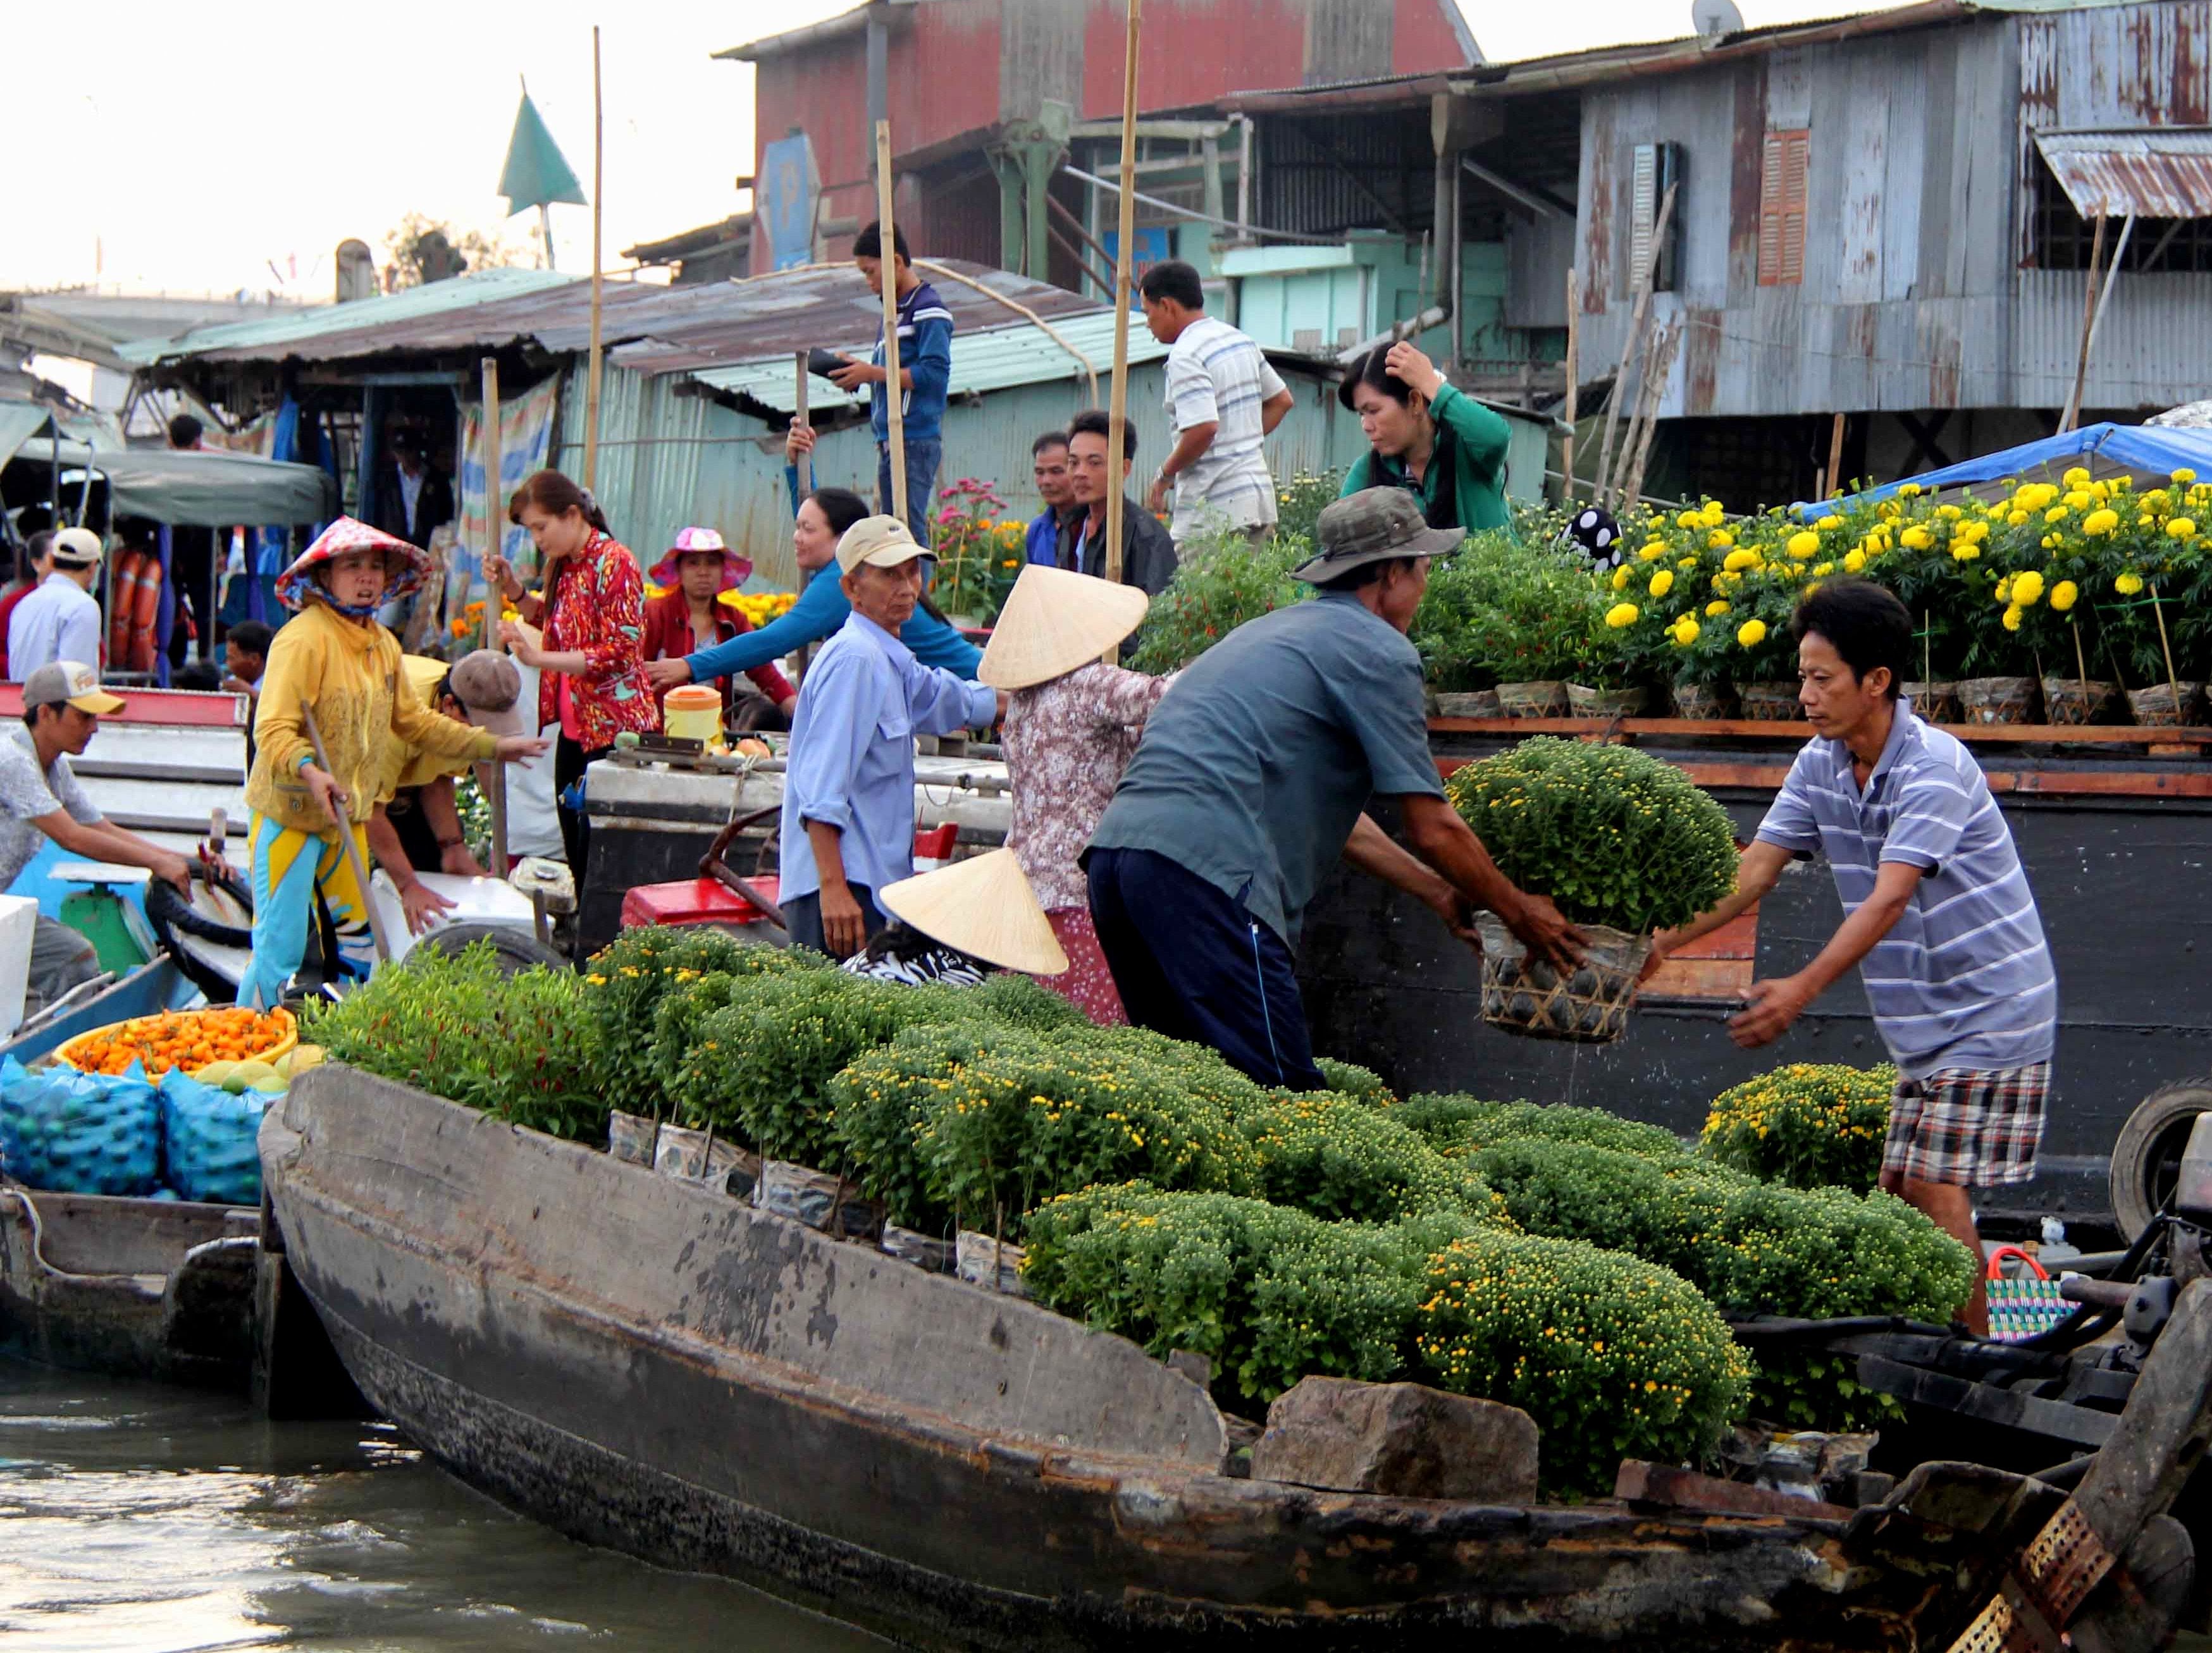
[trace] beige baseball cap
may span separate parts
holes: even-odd
[[[906,523],[889,514],[864,518],[845,531],[839,542],[836,554],[841,572],[850,573],[864,564],[879,567],[894,567],[932,554],[915,542]]]
[[[45,705],[66,704],[88,714],[111,715],[123,711],[125,700],[101,689],[96,671],[88,664],[60,659],[34,669],[24,681],[21,696],[26,711]]]
[[[103,556],[102,542],[97,535],[81,527],[69,527],[57,532],[50,549],[50,555],[57,566],[80,568],[99,565]]]

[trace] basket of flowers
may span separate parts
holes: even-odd
[[[1734,888],[1736,864],[1734,832],[1725,811],[1678,768],[1629,748],[1539,737],[1457,770],[1446,785],[1449,796],[1507,877],[1522,889],[1548,895],[1589,941],[1583,966],[1565,976],[1542,958],[1529,958],[1519,941],[1490,914],[1477,923],[1484,947],[1481,1014],[1509,1032],[1582,1042],[1608,1042],[1622,1036],[1654,931],[1680,924],[1713,905]]]

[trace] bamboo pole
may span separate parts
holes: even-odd
[[[1682,336],[1682,322],[1679,317],[1671,321],[1659,339],[1649,372],[1650,385],[1645,396],[1641,432],[1634,446],[1632,462],[1627,473],[1624,495],[1623,513],[1634,511],[1641,500],[1641,491],[1656,429],[1656,415]]]
[[[603,198],[603,100],[600,60],[600,29],[596,24],[592,30],[592,60],[594,104],[594,136],[592,206],[592,262],[583,487],[588,491],[595,487],[603,367],[602,332],[603,254],[602,250]]]
[[[1840,411],[1833,415],[1826,476],[1826,487],[1820,497],[1839,490],[1841,486],[1841,472],[1845,432],[1845,415]]]
[[[1109,581],[1118,583],[1121,579],[1130,281],[1134,224],[1138,53],[1141,0],[1127,0],[1124,76],[1120,162],[1119,216],[1114,288],[1114,356],[1110,382],[1106,544],[1103,572]],[[1107,651],[1109,663],[1115,651]]]
[[[980,295],[1023,317],[1075,360],[1082,368],[1092,402],[1097,398],[1096,370],[1090,359],[1051,324],[1030,307],[939,262],[916,257],[911,261],[913,267],[969,288]]]
[[[794,419],[801,426],[809,424],[810,376],[808,350],[799,350],[795,353],[796,386],[795,391]],[[811,451],[799,454],[797,462],[799,489],[801,500],[813,489],[813,468]]]
[[[1613,457],[1613,441],[1629,364],[1642,342],[1659,251],[1663,243],[1675,202],[1678,185],[1671,184],[1664,194],[1650,240],[1651,254],[1638,274],[1629,330],[1606,404],[1606,420],[1601,433],[1600,464],[1593,493],[1593,503],[1602,504],[1610,480]]]
[[[2102,287],[2093,309],[2081,352],[2080,367],[2070,401],[2066,430],[2078,427],[2081,404],[2086,396],[2086,372],[2107,306],[2136,223],[2136,215],[2130,211],[2124,220],[2119,234],[2106,267]],[[2097,286],[2093,272],[2092,290]]]
[[[2101,209],[2095,216],[2090,264],[2086,279],[2084,306],[2075,381],[2057,428],[2060,434],[2075,428],[2087,370],[2099,291],[2099,271],[2106,227],[2106,215]]]
[[[2162,610],[2162,602],[2154,587],[2151,587],[2149,595],[2160,635],[2164,659],[2167,670],[2176,724],[2182,722],[2184,706],[2179,690],[2178,675]]]
[[[880,285],[884,318],[885,380],[883,386],[887,415],[889,471],[891,483],[890,513],[904,523],[908,519],[906,467],[903,444],[903,398],[898,335],[896,242],[893,218],[893,184],[889,120],[878,120],[875,129],[877,183],[878,202]]]
[[[501,475],[501,394],[496,357],[481,358],[482,407],[480,435],[491,549],[498,550],[504,542],[504,493]],[[495,758],[479,770],[479,781],[491,814],[491,875],[504,879],[508,872],[508,839],[505,765]],[[504,605],[504,592],[486,580],[484,647],[504,653],[504,642],[500,633],[500,619]]]
[[[1563,445],[1562,471],[1564,480],[1563,502],[1571,505],[1574,496],[1574,465],[1578,391],[1579,283],[1577,272],[1571,263],[1565,276],[1566,300],[1565,391],[1564,417],[1567,428]]]

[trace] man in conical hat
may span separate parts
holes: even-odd
[[[1150,602],[1143,590],[1044,565],[1025,566],[998,619],[979,669],[982,682],[1012,693],[1001,738],[1012,782],[1012,820],[1007,839],[1071,963],[1066,974],[1047,984],[1101,1025],[1121,1025],[1127,1020],[1092,923],[1085,874],[1077,859],[1105,810],[1168,681],[1103,663],[1103,657],[1137,628]]]
[[[1064,975],[1069,964],[1012,851],[1002,848],[885,886],[878,897],[890,922],[841,967],[849,973],[909,984],[977,985],[995,968],[1048,978]]]

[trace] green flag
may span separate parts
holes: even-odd
[[[579,182],[526,90],[521,98],[497,191],[508,199],[511,215],[555,203],[586,203]]]

